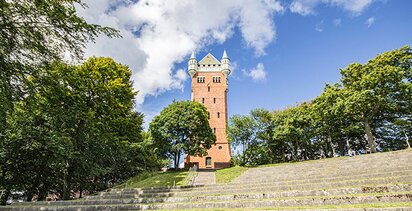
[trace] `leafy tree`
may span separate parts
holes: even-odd
[[[343,89],[338,83],[333,85],[326,85],[323,93],[313,100],[313,107],[311,115],[312,115],[315,132],[315,139],[319,142],[321,149],[321,157],[324,152],[326,157],[331,157],[337,155],[336,150],[336,145],[340,155],[345,155],[345,145],[348,151],[350,147],[354,151],[356,147],[355,144],[356,142],[363,139],[362,130],[360,125],[350,114],[346,112],[345,106],[346,96]],[[347,146],[350,142],[352,146]]]
[[[298,106],[288,108],[282,111],[274,112],[274,123],[275,127],[273,133],[274,139],[279,141],[281,147],[282,153],[282,157],[281,155],[283,161],[293,160],[295,161],[300,160],[313,159],[313,144],[311,138],[313,133],[312,130],[311,119],[310,112],[311,114],[312,104],[304,103]]]
[[[347,112],[354,116],[363,124],[369,147],[372,152],[376,152],[377,149],[375,140],[374,131],[380,124],[391,119],[400,111],[399,96],[404,96],[406,77],[410,72],[412,61],[412,50],[408,47],[404,47],[400,49],[386,52],[369,61],[365,64],[354,63],[341,70],[342,78],[342,83],[348,95],[346,98],[347,108]]]
[[[149,130],[156,146],[159,154],[165,158],[171,158],[174,162],[174,167],[177,168],[179,163],[180,157],[183,153],[196,156],[202,156],[206,155],[206,150],[210,148],[215,143],[216,139],[215,135],[209,125],[208,118],[208,113],[205,107],[201,104],[197,102],[187,101],[177,101],[179,102],[174,102],[162,110],[160,114],[153,119],[149,126]]]
[[[11,123],[15,121],[10,119],[14,114],[15,106],[19,100],[27,96],[27,90],[24,89],[25,80],[30,76],[40,75],[38,66],[48,62],[62,57],[64,53],[70,53],[73,59],[81,59],[83,50],[86,43],[93,40],[97,35],[102,33],[110,37],[119,36],[116,30],[109,28],[87,23],[83,18],[77,16],[75,9],[76,4],[86,7],[80,0],[70,0],[62,1],[50,0],[38,1],[24,0],[14,1],[0,0],[0,102],[0,183],[6,191],[1,200],[1,204],[4,204],[13,185],[10,173],[8,167],[10,162],[6,156],[5,146],[12,140],[6,140],[9,136],[5,135],[11,130]]]
[[[135,96],[130,79],[131,72],[126,66],[119,64],[108,58],[91,58],[80,66],[72,66],[57,62],[42,70],[37,77],[31,76],[25,84],[29,95],[14,107],[13,117],[9,119],[10,130],[6,131],[6,143],[4,151],[8,161],[5,167],[8,171],[7,178],[12,187],[27,191],[29,198],[36,194],[40,200],[45,198],[50,193],[55,193],[64,199],[70,198],[72,191],[85,191],[92,192],[106,188],[116,183],[145,170],[159,167],[150,143],[145,143],[141,134],[143,115],[133,110],[133,100]]]
[[[236,147],[240,146],[242,148],[241,161],[241,165],[245,165],[249,163],[249,158],[254,155],[250,153],[246,153],[249,148],[249,146],[257,142],[256,131],[257,126],[256,123],[252,117],[248,115],[243,116],[241,115],[235,115],[230,118],[229,125],[229,130],[228,130],[232,146]]]
[[[256,109],[251,111],[249,115],[235,115],[230,118],[229,127],[229,136],[233,147],[241,147],[242,151],[238,158],[238,164],[243,166],[246,165],[252,166],[272,162],[272,159],[270,155],[273,148],[270,141],[273,140],[270,133],[272,125],[272,121],[270,112],[266,110],[262,109]]]

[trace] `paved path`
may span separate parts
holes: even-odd
[[[214,170],[199,170],[198,173],[197,177],[195,179],[194,185],[208,185],[215,184],[215,174]]]

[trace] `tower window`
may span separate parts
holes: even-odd
[[[213,132],[216,133],[216,128],[215,129],[214,127]]]
[[[211,166],[212,164],[212,158],[211,157],[207,157],[205,161],[206,161],[206,166]]]
[[[214,98],[214,103],[216,103],[216,98]]]
[[[218,118],[220,118],[220,112],[218,112],[217,115]]]
[[[208,92],[210,92],[210,86],[208,86]]]
[[[210,112],[208,112],[208,119],[210,119]]]
[[[197,82],[200,83],[205,83],[205,77],[204,76],[200,76],[198,77],[197,78]]]
[[[205,99],[205,98],[202,98],[202,102],[204,105]]]
[[[213,76],[213,83],[219,83],[222,81],[220,79],[222,78],[219,76]]]

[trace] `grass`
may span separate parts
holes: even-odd
[[[178,186],[183,186],[187,185],[187,182],[186,177],[188,173],[187,171],[169,171],[167,172],[146,172],[136,176],[128,180],[124,183],[113,188],[138,188],[157,187]]]
[[[235,166],[236,167],[232,167],[218,170],[215,172],[216,183],[228,183],[232,181],[239,176],[249,169],[247,167]]]

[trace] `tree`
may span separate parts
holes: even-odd
[[[336,145],[340,155],[345,155],[345,145],[348,151],[350,149],[348,148],[355,149],[355,142],[362,139],[362,131],[359,122],[354,119],[353,116],[347,113],[345,108],[346,96],[340,84],[336,84],[332,85],[326,85],[323,93],[313,100],[313,107],[311,115],[312,115],[315,132],[315,137],[321,146],[321,154],[325,153],[325,156],[330,157],[336,156]],[[349,146],[350,141],[352,144]]]
[[[341,81],[347,94],[346,100],[347,112],[354,116],[363,124],[369,147],[372,152],[376,152],[377,148],[375,140],[374,131],[379,125],[385,121],[389,121],[394,118],[402,106],[399,102],[399,96],[405,96],[405,83],[407,83],[407,76],[411,73],[412,57],[412,52],[409,46],[403,48],[387,52],[379,55],[365,64],[354,63],[341,70],[342,77]]]
[[[160,115],[154,117],[149,127],[149,130],[159,153],[162,157],[172,159],[174,162],[174,167],[178,168],[179,160],[183,152],[194,156],[202,156],[206,155],[206,150],[211,148],[212,144],[216,142],[216,137],[209,125],[208,118],[208,113],[205,107],[201,104],[197,102],[187,101],[177,101],[179,102],[174,102],[161,111]]]
[[[72,66],[59,62],[55,62],[50,66],[40,70],[37,77],[30,76],[24,85],[28,95],[16,105],[8,124],[10,129],[6,131],[6,141],[3,149],[8,162],[2,167],[7,170],[7,181],[10,187],[25,190],[29,197],[37,195],[39,200],[44,199],[50,193],[54,193],[64,199],[70,198],[73,191],[80,191],[80,197],[83,191],[92,192],[107,188],[115,183],[126,179],[148,168],[159,168],[153,151],[149,150],[150,143],[145,143],[141,134],[142,130],[143,114],[133,111],[133,100],[135,96],[130,78],[131,72],[128,67],[117,63],[109,58],[91,58],[79,66]]]
[[[229,134],[232,146],[234,147],[239,146],[242,148],[241,161],[240,165],[245,165],[249,163],[249,157],[254,155],[249,153],[249,156],[247,156],[247,151],[250,145],[254,144],[257,140],[256,133],[256,123],[252,117],[247,115],[242,116],[240,115],[235,115],[230,118],[229,125]]]
[[[231,141],[232,147],[241,147],[242,151],[239,157],[239,164],[243,166],[246,165],[252,166],[267,163],[273,161],[270,155],[273,149],[271,141],[271,129],[273,125],[271,120],[271,115],[269,111],[262,109],[256,109],[251,111],[249,115],[235,115],[230,118],[229,127],[229,136]]]
[[[9,123],[14,122],[10,118],[15,110],[14,107],[20,99],[24,98],[27,94],[23,86],[28,76],[34,76],[40,73],[38,66],[53,60],[63,57],[63,53],[70,53],[75,60],[82,57],[83,49],[87,42],[92,41],[97,35],[102,33],[110,37],[119,35],[116,30],[109,28],[87,23],[83,18],[77,16],[75,9],[76,4],[86,7],[80,0],[72,0],[60,1],[54,0],[36,1],[26,0],[14,1],[0,0],[0,102],[0,183],[6,191],[1,200],[1,204],[5,204],[7,198],[12,187],[10,181],[10,174],[6,168],[10,162],[6,156],[4,151],[5,143],[10,141],[5,134],[10,131],[10,127]]]

